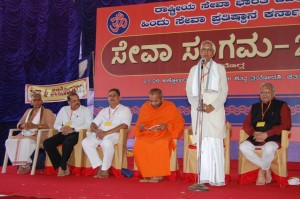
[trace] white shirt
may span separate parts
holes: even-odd
[[[88,108],[84,106],[80,105],[80,106],[77,110],[73,111],[72,111],[70,106],[66,106],[62,107],[57,115],[54,125],[54,128],[59,131],[60,131],[61,127],[65,126],[68,122],[69,123],[71,128],[74,128],[76,132],[78,132],[82,129],[87,129],[89,128],[93,118],[92,114]]]
[[[119,104],[119,105],[114,108],[116,109],[113,109],[110,107],[103,108],[98,114],[96,118],[92,121],[98,126],[98,128],[104,131],[110,130],[123,123],[130,127],[132,116],[131,112],[129,108],[123,105]]]

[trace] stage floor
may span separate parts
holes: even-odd
[[[221,187],[217,187],[207,186],[211,189],[207,192],[192,192],[187,189],[194,182],[184,182],[180,179],[173,181],[164,180],[158,183],[140,183],[138,179],[128,178],[118,178],[112,177],[105,179],[94,178],[91,176],[76,176],[72,175],[64,177],[58,177],[54,175],[44,175],[42,170],[37,170],[36,175],[32,176],[28,174],[20,175],[16,174],[16,167],[9,166],[6,174],[0,174],[0,194],[11,196],[7,198],[21,199],[21,196],[32,198],[53,198],[84,199],[113,198],[126,199],[147,198],[151,199],[158,198],[176,199],[195,198],[201,198],[205,197],[210,198],[253,198],[257,199],[266,197],[271,198],[298,199],[300,195],[300,186],[289,186],[285,188],[280,188],[277,183],[272,183],[265,186],[257,186],[254,184],[239,185],[236,181],[237,177],[237,161],[233,160],[231,163],[231,180],[228,185]],[[289,176],[300,177],[300,163],[288,162]],[[182,166],[182,159],[179,160]]]

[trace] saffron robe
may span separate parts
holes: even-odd
[[[139,117],[137,121],[135,131],[134,131],[136,138],[133,150],[134,160],[140,172],[143,177],[149,177],[166,176],[170,175],[170,162],[171,150],[174,150],[176,146],[173,140],[178,138],[179,134],[183,131],[185,122],[181,114],[177,108],[174,103],[164,100],[159,108],[155,108],[147,101],[141,108]],[[140,131],[139,128],[140,124],[144,124],[146,128],[150,128],[153,126],[163,124],[163,123],[167,125],[167,129],[156,132],[148,131],[149,130]]]

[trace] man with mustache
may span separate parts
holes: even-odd
[[[127,129],[130,127],[132,116],[130,109],[120,103],[121,98],[119,89],[113,88],[108,91],[108,97],[109,107],[103,108],[96,117],[91,124],[90,127],[92,131],[87,133],[87,137],[82,141],[82,145],[85,152],[90,162],[93,169],[98,168],[98,173],[93,177],[98,178],[105,178],[109,177],[109,169],[111,166],[114,154],[114,145],[118,143],[120,129]],[[103,159],[101,160],[97,152],[96,148],[99,144],[103,151]]]
[[[67,163],[73,150],[74,145],[76,145],[78,141],[78,135],[80,130],[88,128],[92,120],[92,114],[88,108],[80,104],[79,97],[77,93],[72,93],[67,96],[69,106],[65,106],[61,108],[61,109],[57,115],[54,125],[54,127],[59,133],[49,138],[44,141],[44,148],[48,155],[51,161],[54,168],[55,169],[59,168],[58,176],[65,176],[70,174],[70,170],[67,166]],[[62,143],[62,154],[61,156],[56,147]]]

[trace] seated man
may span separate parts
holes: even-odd
[[[133,152],[135,162],[143,178],[140,182],[157,182],[165,176],[170,176],[170,162],[171,150],[174,150],[176,146],[173,140],[178,138],[179,134],[183,131],[185,122],[181,114],[173,103],[165,100],[163,100],[162,92],[159,88],[150,89],[149,98],[149,102],[144,103],[140,110],[140,114],[137,121],[135,131],[136,140],[135,141]]]
[[[54,127],[59,133],[49,138],[44,141],[44,148],[48,155],[55,170],[59,167],[58,176],[65,176],[70,174],[69,168],[67,167],[67,163],[73,150],[74,145],[76,145],[78,141],[78,135],[80,130],[88,128],[92,120],[92,114],[88,108],[80,104],[79,96],[75,93],[72,93],[67,96],[69,106],[65,106],[61,108],[57,115],[54,125]],[[62,152],[62,156],[58,153],[57,146],[63,143]]]
[[[103,108],[92,122],[90,127],[92,132],[87,133],[87,137],[82,141],[82,145],[85,152],[90,162],[93,169],[98,168],[98,173],[93,177],[98,178],[105,178],[109,177],[109,168],[111,167],[112,161],[114,154],[114,145],[118,143],[120,129],[126,129],[130,127],[132,116],[130,109],[123,105],[119,103],[121,99],[119,90],[115,88],[109,90],[108,97],[109,107]],[[99,144],[103,150],[103,160],[101,160],[97,152],[96,148]]]
[[[27,110],[19,122],[16,127],[22,130],[17,136],[13,136],[5,141],[6,149],[8,154],[9,158],[13,165],[20,165],[18,169],[18,173],[21,174],[27,173],[29,171],[32,161],[30,157],[34,151],[36,147],[36,137],[38,129],[44,129],[53,128],[54,121],[55,119],[54,115],[52,111],[43,107],[43,102],[41,96],[41,94],[37,93],[33,93],[31,97],[31,104],[33,108]]]
[[[252,105],[252,108],[243,124],[243,128],[248,135],[249,135],[248,139],[240,144],[240,150],[247,159],[260,168],[259,171],[256,183],[256,185],[264,185],[271,182],[272,178],[270,167],[272,161],[273,161],[276,150],[280,147],[281,139],[281,134],[282,130],[290,130],[291,126],[291,112],[288,106],[285,102],[275,99],[275,90],[272,84],[268,83],[263,83],[260,87],[260,98],[261,102]],[[254,151],[256,147],[260,147],[262,151],[262,158],[259,157]]]

